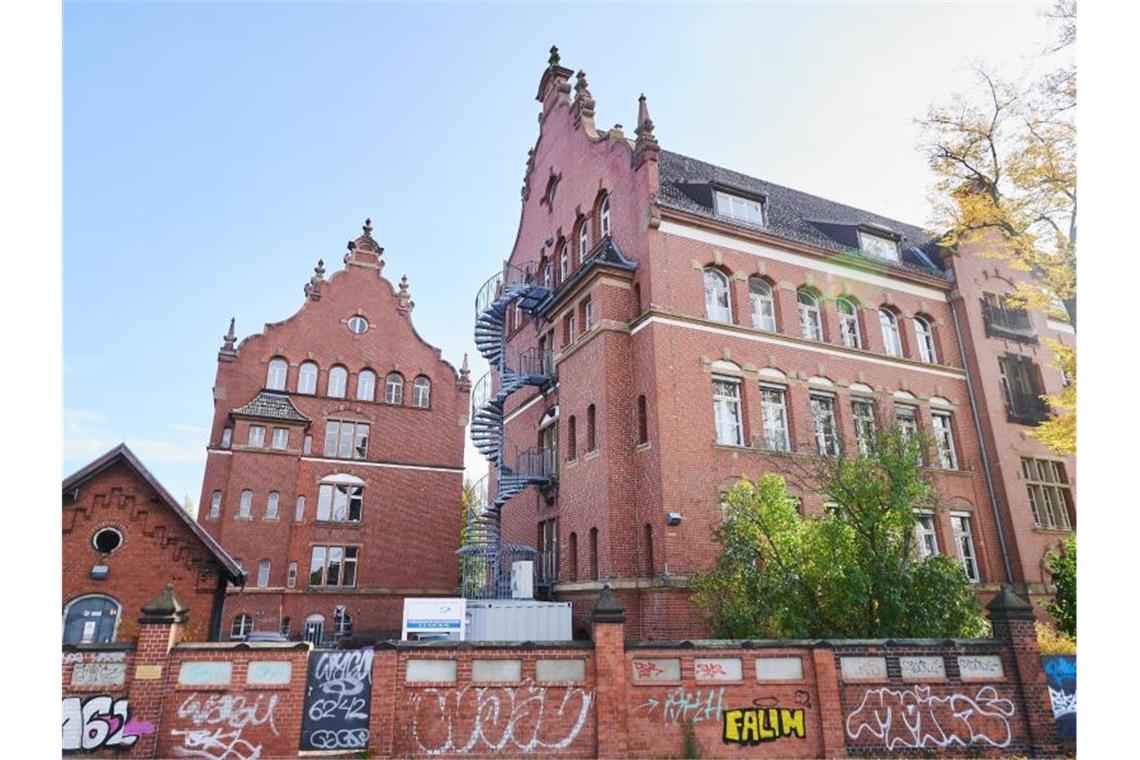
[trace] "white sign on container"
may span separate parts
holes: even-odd
[[[465,639],[466,617],[466,600],[462,598],[407,598],[404,603],[402,640],[444,640],[459,641]]]

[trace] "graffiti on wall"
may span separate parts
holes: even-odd
[[[374,653],[372,649],[314,652],[309,661],[301,736],[301,750],[365,749],[369,743],[369,721],[371,708],[372,670]]]
[[[980,686],[973,697],[958,692],[942,696],[932,695],[929,687],[917,686],[902,690],[879,688],[866,691],[859,707],[849,714],[845,722],[848,739],[855,740],[865,737],[881,741],[886,749],[964,747],[977,744],[1002,748],[1010,746],[1012,735],[1009,721],[1015,711],[1013,702],[1000,697],[993,685]]]
[[[209,760],[257,760],[261,755],[261,745],[242,737],[246,728],[267,725],[274,735],[279,735],[274,720],[274,712],[278,699],[276,694],[239,695],[229,694],[216,694],[205,696],[193,693],[183,700],[177,711],[177,718],[182,727],[171,730],[171,736],[180,742],[173,747],[173,753],[180,757],[205,758]]]
[[[64,652],[61,659],[64,664],[89,662],[110,663],[120,663],[125,662],[125,653],[121,651],[111,651],[109,652]]]
[[[129,716],[129,700],[106,695],[83,697],[64,697],[62,701],[62,743],[64,751],[93,751],[105,748],[129,747],[135,744],[139,736],[155,733],[151,723]]]
[[[664,724],[696,723],[708,720],[719,720],[724,709],[723,701],[725,688],[686,690],[684,686],[678,686],[657,697],[650,697],[634,709],[650,716],[659,715]]]
[[[722,739],[726,743],[733,743],[743,745],[755,745],[787,737],[805,738],[805,711],[801,708],[767,707],[752,707],[727,710],[724,714]]]
[[[1042,657],[1042,662],[1047,681],[1058,738],[1072,741],[1076,739],[1077,702],[1076,689],[1076,657],[1071,655],[1051,655]]]
[[[527,678],[520,687],[479,687],[472,685],[461,688],[426,688],[415,692],[411,698],[412,718],[411,735],[419,751],[429,755],[499,752],[516,753],[566,749],[577,739],[587,721],[594,699],[593,690],[575,687],[548,687],[536,685]]]

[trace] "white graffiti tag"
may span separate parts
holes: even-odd
[[[1068,714],[1076,714],[1077,710],[1077,698],[1075,692],[1070,694],[1062,690],[1054,689],[1048,686],[1054,718],[1056,719]]]
[[[663,723],[671,724],[691,722],[695,723],[708,720],[719,721],[724,708],[724,686],[717,689],[686,691],[683,685],[669,691],[660,699],[651,697],[635,709],[652,715],[660,708]]]
[[[860,706],[849,715],[846,722],[848,738],[855,740],[865,733],[883,742],[886,749],[892,751],[898,748],[963,747],[975,744],[986,744],[1001,748],[1009,746],[1012,736],[1009,721],[1015,710],[1013,702],[999,697],[994,686],[981,686],[973,698],[959,693],[932,697],[930,688],[918,686],[903,691],[881,688],[867,691]]]
[[[261,755],[261,746],[242,738],[242,730],[247,727],[267,724],[274,735],[278,734],[274,719],[274,710],[279,696],[259,694],[254,701],[247,701],[246,696],[225,694],[208,696],[204,699],[193,693],[178,708],[178,718],[184,720],[188,718],[192,727],[172,730],[171,735],[181,740],[181,745],[173,748],[175,754],[182,757],[198,757],[213,760],[257,760]]]
[[[552,695],[548,706],[548,688],[535,685],[528,680],[520,687],[482,687],[468,686],[460,689],[428,688],[412,696],[412,735],[420,751],[429,755],[499,752],[503,751],[528,753],[538,750],[557,750],[569,747],[578,736],[586,722],[593,703],[593,691],[574,687],[550,687],[553,692],[564,690],[561,700]],[[572,725],[554,735],[543,727],[548,715],[573,718]],[[556,725],[565,726],[565,720],[558,720]]]
[[[86,697],[64,697],[62,703],[62,744],[64,752],[83,750],[96,750],[105,747],[119,748],[133,746],[140,736],[154,733],[154,725],[130,716],[128,699],[103,695]]]

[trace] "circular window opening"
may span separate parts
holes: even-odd
[[[116,550],[121,546],[123,538],[121,533],[117,530],[113,528],[103,528],[96,533],[93,538],[93,544],[98,551],[103,554],[108,554]]]
[[[347,324],[350,331],[355,334],[362,334],[368,330],[369,326],[367,320],[360,316],[356,316],[349,319]]]

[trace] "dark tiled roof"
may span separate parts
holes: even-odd
[[[762,229],[769,234],[829,251],[855,256],[878,264],[945,278],[950,276],[942,262],[942,253],[934,237],[919,227],[778,185],[675,153],[661,150],[659,158],[661,188],[658,201],[661,205],[746,227],[752,226],[739,221],[716,216],[713,210],[713,184],[764,197],[767,226]],[[858,251],[858,225],[885,227],[900,236],[901,264],[894,264]]]
[[[256,397],[244,405],[232,410],[230,414],[262,418],[309,423],[310,419],[301,413],[294,405],[289,397],[284,394],[261,391]]]
[[[63,480],[62,489],[64,493],[72,490],[120,460],[137,473],[157,494],[160,502],[185,524],[222,566],[229,580],[236,584],[245,584],[245,573],[212,536],[199,525],[149,471],[125,444],[124,442]]]

